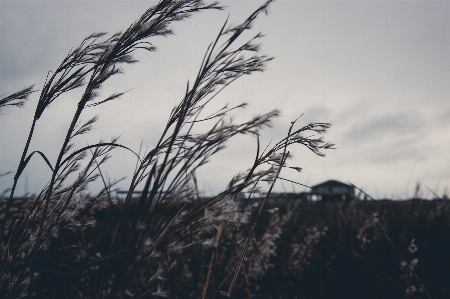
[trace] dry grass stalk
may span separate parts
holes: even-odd
[[[206,163],[216,153],[224,148],[227,141],[238,134],[258,135],[261,129],[271,125],[271,119],[279,115],[278,109],[237,124],[224,118],[234,109],[246,107],[245,103],[230,108],[226,105],[215,113],[205,117],[202,113],[223,89],[242,76],[264,71],[266,65],[272,58],[258,53],[260,48],[257,42],[263,35],[257,34],[251,39],[239,44],[242,33],[248,30],[261,12],[265,13],[272,0],[267,1],[238,26],[228,26],[226,21],[218,35],[208,48],[193,84],[188,84],[184,98],[172,111],[163,132],[154,148],[138,157],[138,164],[123,204],[115,203],[110,194],[115,183],[107,184],[100,168],[107,162],[111,151],[119,146],[135,153],[116,139],[75,149],[75,140],[91,130],[98,117],[94,116],[82,124],[80,118],[88,108],[116,100],[126,93],[121,92],[99,99],[102,87],[107,80],[123,72],[122,65],[136,63],[133,53],[140,48],[151,52],[156,48],[147,40],[155,36],[166,36],[172,34],[169,24],[189,17],[194,13],[211,9],[223,9],[217,2],[206,4],[200,0],[161,0],[158,4],[150,8],[126,30],[106,38],[106,33],[95,33],[83,40],[80,46],[70,52],[55,71],[50,73],[41,91],[28,136],[14,179],[0,229],[1,269],[0,293],[5,298],[16,298],[33,295],[37,284],[47,272],[63,275],[80,275],[79,281],[69,283],[72,296],[99,298],[162,296],[166,294],[163,288],[162,275],[168,277],[169,291],[173,293],[174,283],[171,273],[174,263],[173,257],[190,247],[204,243],[204,237],[217,228],[213,251],[202,297],[206,297],[223,229],[228,225],[242,223],[245,212],[237,200],[242,191],[265,180],[271,183],[269,192],[262,204],[247,241],[227,294],[231,294],[258,220],[277,178],[289,157],[287,147],[293,144],[302,144],[317,154],[323,155],[320,150],[333,147],[319,138],[310,137],[310,132],[322,134],[330,125],[326,123],[314,123],[292,132],[294,122],[290,127],[288,136],[257,157],[251,168],[233,178],[224,191],[205,202],[199,202],[195,171]],[[45,154],[39,151],[29,153],[29,147],[38,121],[49,105],[66,93],[79,88],[84,88],[55,162],[51,163]],[[14,193],[21,174],[35,154],[42,157],[52,172],[49,182],[38,196],[27,204],[20,217],[11,219],[10,210],[13,206]],[[91,247],[93,241],[84,237],[89,228],[97,225],[95,213],[107,209],[109,225],[103,224],[109,237],[107,249],[96,252]],[[31,87],[0,100],[0,106],[14,105],[19,107],[32,91]],[[105,189],[95,198],[89,198],[82,194],[98,178],[102,179]],[[75,241],[50,251],[52,241],[59,240],[68,230]],[[209,130],[202,133],[193,133],[199,122],[214,121]],[[143,192],[137,201],[131,196],[139,184],[144,184]],[[52,266],[46,264],[45,260],[51,260]]]

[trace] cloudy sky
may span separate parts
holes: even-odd
[[[217,108],[227,102],[232,106],[246,101],[251,105],[244,111],[237,111],[234,118],[239,121],[280,107],[283,115],[275,120],[273,129],[262,131],[262,145],[281,139],[287,132],[290,122],[303,114],[297,126],[305,125],[311,121],[328,122],[334,124],[324,138],[336,145],[336,149],[327,151],[325,159],[299,147],[293,148],[294,158],[290,164],[304,168],[302,173],[285,171],[282,176],[307,185],[315,185],[331,178],[353,183],[375,197],[404,198],[412,195],[417,182],[421,183],[424,197],[431,197],[425,186],[442,195],[450,186],[450,17],[450,1],[291,1],[279,0],[270,7],[268,16],[261,15],[253,27],[253,33],[264,32],[262,52],[275,57],[266,71],[237,81],[218,99]],[[205,51],[229,15],[230,22],[236,24],[246,18],[262,1],[220,1],[227,7],[225,11],[207,11],[173,25],[175,36],[152,40],[159,50],[154,53],[137,53],[140,63],[126,68],[125,74],[107,84],[106,91],[116,92],[131,90],[120,100],[89,110],[84,119],[101,114],[90,137],[79,142],[79,146],[121,134],[120,141],[138,152],[141,141],[150,148],[159,135],[171,109],[183,96],[187,80],[195,77]],[[33,84],[40,90],[48,71],[55,69],[67,53],[91,33],[102,31],[112,33],[123,30],[155,1],[10,1],[0,0],[0,94],[8,94]],[[221,191],[233,174],[252,166],[257,142],[251,138],[241,138],[233,142],[199,173],[200,186],[207,194]],[[30,125],[38,96],[36,92],[23,109],[7,108],[0,111],[0,173],[15,171]],[[39,122],[31,150],[42,150],[51,161],[55,160],[77,102],[77,94],[73,93],[54,103]],[[19,184],[17,194],[39,191],[51,176],[41,160],[32,161]],[[104,170],[111,179],[132,175],[135,163],[134,156],[118,149]],[[0,193],[11,185],[12,175],[0,177]],[[277,191],[292,191],[294,187],[286,182],[277,184]],[[304,191],[301,187],[295,185],[295,191]]]

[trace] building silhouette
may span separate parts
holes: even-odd
[[[348,200],[355,196],[355,189],[353,186],[340,182],[336,180],[329,180],[327,181],[311,187],[311,192],[303,193],[302,196],[306,201],[339,201]]]

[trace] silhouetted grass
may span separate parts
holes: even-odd
[[[86,123],[80,123],[80,116],[89,115],[89,107],[115,103],[125,92],[102,96],[101,88],[110,78],[123,73],[123,65],[137,62],[132,56],[137,49],[153,51],[152,37],[171,35],[170,25],[203,10],[224,9],[217,3],[207,4],[198,0],[163,0],[148,10],[126,30],[108,37],[106,33],[95,33],[83,40],[48,77],[41,90],[29,134],[7,198],[1,201],[1,245],[0,298],[151,298],[158,297],[181,298],[216,298],[224,296],[238,298],[449,298],[449,207],[447,198],[431,201],[414,200],[401,202],[381,201],[363,201],[356,197],[340,202],[303,202],[298,199],[278,199],[271,195],[271,191],[282,170],[289,167],[286,162],[291,155],[289,149],[295,144],[303,145],[317,155],[334,146],[317,137],[331,126],[327,123],[311,123],[297,130],[293,121],[288,132],[270,147],[260,150],[259,135],[280,112],[275,110],[236,124],[226,117],[235,109],[245,107],[246,103],[230,108],[226,105],[213,114],[204,115],[205,109],[225,87],[241,77],[263,71],[272,58],[259,53],[261,34],[241,42],[243,32],[248,31],[259,14],[266,13],[271,1],[266,2],[240,24],[232,26],[225,23],[206,51],[197,75],[187,86],[184,96],[168,115],[168,120],[157,142],[146,152],[138,154],[115,138],[80,148],[75,147],[99,117],[92,115]],[[254,135],[258,145],[254,161],[249,161],[248,169],[233,177],[222,192],[211,198],[202,198],[194,173],[238,134]],[[83,90],[57,157],[53,162],[41,151],[29,152],[30,140],[46,136],[35,136],[34,129],[50,104],[74,89]],[[120,147],[137,155],[137,165],[125,198],[120,200],[112,196],[119,181],[107,182],[102,171],[114,149]],[[16,198],[14,194],[19,178],[31,159],[42,158],[51,170],[48,183],[34,199]],[[23,105],[34,90],[30,87],[0,99],[0,108]],[[104,190],[93,196],[86,195],[89,185],[96,180],[103,182]],[[206,122],[211,125],[202,131],[197,124]],[[139,186],[143,191],[139,197],[132,196]],[[241,199],[251,193],[260,199]]]
[[[56,70],[50,72],[41,89],[29,134],[7,198],[2,198],[0,209],[1,220],[0,233],[0,298],[151,298],[158,297],[181,298],[218,298],[224,296],[238,298],[448,298],[450,293],[449,275],[450,217],[448,199],[393,201],[361,201],[357,195],[347,201],[304,202],[292,196],[288,199],[274,198],[271,191],[282,170],[289,167],[286,162],[291,156],[289,149],[293,144],[301,144],[317,155],[334,146],[317,137],[331,126],[327,123],[311,123],[297,130],[293,121],[288,132],[270,147],[260,150],[259,135],[279,113],[277,109],[238,124],[225,117],[234,109],[246,107],[246,103],[230,108],[226,105],[213,114],[204,116],[205,107],[217,100],[216,95],[240,77],[263,71],[272,58],[259,53],[261,34],[241,42],[243,32],[248,31],[259,14],[266,13],[271,1],[266,2],[240,24],[232,26],[225,23],[206,51],[196,77],[187,85],[185,95],[168,115],[168,120],[158,140],[150,150],[138,154],[115,138],[80,148],[75,147],[97,120],[97,115],[83,124],[79,119],[91,107],[106,104],[123,96],[125,91],[103,97],[101,90],[106,81],[123,72],[123,65],[137,62],[133,57],[135,50],[153,51],[152,37],[171,35],[170,25],[203,10],[223,9],[217,2],[208,4],[198,0],[163,0],[148,10],[126,30],[109,36],[104,33],[93,33],[66,56]],[[238,134],[255,135],[258,147],[254,162],[250,161],[248,169],[231,178],[225,190],[211,198],[202,198],[194,173]],[[83,90],[57,157],[53,162],[41,151],[29,152],[31,139],[47,137],[35,135],[34,130],[50,104],[76,89]],[[108,183],[101,172],[114,149],[119,147],[134,153],[138,160],[125,200],[119,200],[111,196],[120,180]],[[31,159],[42,158],[51,171],[48,183],[35,198],[18,198],[14,196],[18,180]],[[33,86],[0,99],[0,109],[10,106],[22,106],[35,90]],[[104,189],[93,197],[85,194],[94,180],[103,181]],[[260,199],[242,199],[243,191]],[[144,189],[140,197],[132,197],[138,187]],[[211,123],[202,131],[198,124]]]
[[[203,10],[223,9],[217,2],[207,4],[199,0],[163,0],[150,8],[126,30],[107,37],[107,33],[94,33],[68,54],[55,71],[50,72],[41,90],[32,123],[10,191],[9,198],[4,202],[0,229],[1,249],[0,294],[2,298],[37,297],[93,298],[214,297],[227,285],[230,296],[249,252],[259,215],[254,221],[250,234],[245,237],[246,232],[243,226],[250,212],[238,199],[243,190],[258,192],[259,182],[267,181],[271,189],[290,154],[286,149],[293,144],[302,144],[318,155],[323,155],[320,150],[333,147],[314,134],[323,134],[330,125],[326,123],[313,123],[296,130],[293,122],[287,136],[260,153],[259,148],[254,162],[249,164],[249,169],[232,178],[225,191],[206,201],[201,202],[194,172],[213,157],[236,134],[246,134],[258,137],[261,129],[271,125],[271,120],[279,114],[278,109],[241,123],[235,123],[224,118],[235,108],[245,108],[245,103],[231,108],[227,106],[208,116],[203,115],[204,108],[216,99],[216,95],[240,77],[263,71],[272,58],[259,53],[259,34],[244,42],[239,41],[241,34],[249,29],[259,14],[265,12],[272,1],[267,1],[238,26],[224,24],[216,38],[207,49],[195,80],[188,84],[185,95],[169,115],[167,124],[153,148],[142,154],[137,154],[114,138],[78,149],[75,145],[99,118],[95,116],[80,124],[80,117],[88,113],[89,107],[106,104],[123,96],[125,91],[103,97],[101,90],[107,80],[124,72],[122,66],[138,62],[133,58],[134,51],[142,49],[152,52],[156,47],[149,41],[154,37],[171,35],[170,25]],[[78,89],[82,92],[56,159],[52,162],[43,151],[29,151],[32,138],[46,138],[35,135],[35,128],[51,103],[60,99],[62,95]],[[110,197],[116,182],[108,185],[101,170],[117,146],[133,152],[139,159],[126,198],[120,202]],[[26,201],[19,201],[14,196],[18,180],[31,159],[41,157],[52,172],[48,182],[37,197]],[[33,91],[31,87],[0,100],[1,107],[10,105],[21,106]],[[95,179],[103,182],[105,189],[96,196],[87,196],[85,192]],[[198,122],[211,122],[209,129],[193,134]],[[141,198],[131,198],[138,185],[144,186]],[[227,265],[227,276],[216,271],[220,262]],[[218,246],[226,246],[227,257],[219,260],[222,250]],[[264,209],[264,202],[260,207],[259,216]]]

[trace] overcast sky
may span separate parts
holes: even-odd
[[[336,144],[336,149],[327,151],[325,159],[300,148],[292,148],[295,158],[289,163],[303,168],[303,173],[284,171],[282,176],[311,186],[330,179],[353,183],[375,197],[404,198],[412,195],[417,181],[423,185],[423,196],[431,197],[425,186],[442,195],[450,186],[450,1],[289,1],[279,0],[270,7],[268,16],[261,15],[253,27],[253,33],[264,32],[262,52],[275,57],[266,71],[235,82],[218,100],[217,108],[227,102],[231,105],[249,101],[249,108],[234,115],[237,121],[280,107],[283,115],[274,121],[274,128],[262,132],[263,146],[272,140],[277,141],[286,135],[290,122],[303,114],[297,123],[299,127],[311,121],[328,122],[334,124],[324,139]],[[183,96],[187,80],[193,80],[207,46],[213,40],[229,14],[231,23],[242,21],[263,1],[220,1],[228,8],[224,11],[207,11],[173,25],[175,36],[152,40],[159,50],[154,53],[137,53],[140,63],[125,68],[126,74],[106,84],[106,91],[117,92],[132,89],[123,98],[90,110],[83,119],[101,114],[90,137],[80,141],[79,146],[121,134],[120,142],[138,151],[142,139],[144,146],[152,147],[172,108]],[[33,84],[40,90],[48,71],[55,69],[67,53],[91,33],[102,31],[113,33],[124,29],[155,1],[0,1],[0,94],[8,94]],[[241,138],[233,142],[199,173],[200,186],[208,193],[220,192],[234,173],[252,167],[256,146],[254,138]],[[12,108],[2,109],[0,117],[0,173],[15,171],[30,125],[38,96],[36,92],[23,109]],[[77,102],[76,92],[54,103],[39,123],[31,149],[44,151],[53,164]],[[19,183],[17,194],[39,191],[52,176],[41,160],[32,161]],[[109,178],[131,177],[135,164],[134,156],[117,149],[105,170]],[[0,177],[0,193],[11,185],[13,175]],[[277,183],[277,191],[293,191],[293,185]],[[306,190],[296,185],[295,191]]]

